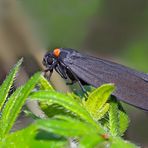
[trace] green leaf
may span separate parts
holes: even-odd
[[[11,95],[2,113],[2,116],[0,120],[0,130],[1,138],[3,137],[9,132],[13,125],[18,115],[28,96],[37,83],[40,77],[40,73],[38,73],[31,77],[31,78],[23,87],[16,90],[13,95]],[[9,108],[10,106],[10,110]],[[4,115],[3,113],[4,111]]]
[[[99,109],[97,113],[96,111],[96,115],[95,113],[93,118],[96,120],[99,120],[104,117],[104,116],[108,111],[110,106],[109,103],[106,103],[100,110]]]
[[[42,91],[44,90],[36,92],[35,92],[31,94],[29,98],[32,100],[47,101],[58,104],[62,106],[68,110],[69,110],[84,120],[91,123],[96,126],[101,130],[98,124],[93,120],[89,114],[78,100],[76,100],[73,98],[65,94],[53,91]]]
[[[55,134],[58,134],[65,137],[71,137],[78,138],[79,140],[79,146],[83,148],[90,148],[94,147],[99,143],[106,141],[100,134],[96,127],[91,125],[90,123],[86,123],[83,121],[77,120],[79,119],[74,119],[70,117],[64,116],[59,116],[55,117],[55,119],[42,120],[38,120],[37,123],[38,127],[46,131],[51,132]]]
[[[0,88],[0,110],[2,110],[2,108],[5,102],[11,87],[15,78],[17,71],[18,73],[19,68],[23,61],[23,58],[18,61],[18,62],[11,71],[9,75],[8,75],[3,83]]]
[[[40,102],[39,105],[40,103],[40,107],[46,115],[50,118],[55,116],[56,115],[64,115],[73,117],[77,118],[76,117],[72,112],[67,110],[67,109],[62,106],[58,104],[53,103],[49,103],[46,101],[44,102]]]
[[[112,101],[110,101],[109,116],[109,125],[110,133],[114,136],[119,136],[120,135],[119,126],[119,115],[118,104],[116,98],[112,96],[110,100]]]
[[[89,95],[88,99],[85,101],[83,101],[83,103],[85,107],[92,116],[94,120],[98,120],[99,119],[108,111],[109,107],[110,106],[105,104],[107,101],[112,92],[115,90],[115,86],[112,84],[105,84],[96,89],[92,92]]]
[[[137,146],[127,141],[122,140],[121,138],[116,137],[110,140],[112,141],[111,145],[111,148],[139,148]]]
[[[48,98],[48,102],[46,101],[40,101],[40,103],[39,103],[41,108],[48,117],[53,117],[55,115],[65,115],[73,117],[76,117],[77,119],[76,115],[62,106],[58,104],[53,102],[52,100],[51,102]],[[66,93],[66,95],[70,97],[71,98],[72,98],[80,104],[81,104],[81,98],[76,95],[73,93]]]
[[[37,123],[39,128],[47,131],[56,134],[69,137],[80,136],[85,135],[87,133],[88,135],[88,130],[86,125],[85,125],[79,121],[77,120],[69,121],[65,120],[53,119],[49,119],[47,120],[38,120]]]
[[[39,117],[34,114],[32,114],[34,113],[28,110],[23,110],[23,114],[24,113],[26,117],[30,117],[35,120],[40,119],[40,117]]]
[[[40,89],[45,90],[54,90],[52,86],[50,85],[49,80],[48,82],[46,78],[45,80],[45,78],[42,74],[39,81],[40,87]]]
[[[124,133],[127,129],[129,125],[129,123],[130,121],[128,116],[124,110],[122,109],[123,110],[119,110],[119,124],[120,136],[123,136]]]
[[[105,139],[100,136],[94,134],[92,135],[87,135],[83,137],[82,138],[79,144],[80,148],[93,148],[97,145],[105,141]]]
[[[69,137],[74,136],[72,137],[79,136],[83,136],[83,135],[96,133],[97,131],[96,127],[95,127],[88,123],[86,123],[83,121],[81,121],[77,119],[69,118],[71,117],[58,116],[58,117],[54,119],[39,120],[38,119],[37,124],[39,128],[55,134],[60,134],[58,135]]]
[[[68,142],[65,140],[60,138],[54,137],[49,133],[43,133],[44,135],[44,137],[42,136],[37,127],[35,124],[32,125],[24,129],[10,134],[3,139],[0,143],[0,147],[20,148],[24,148],[29,147],[29,148],[40,147],[52,147],[57,148],[62,147],[66,147],[68,146]]]
[[[5,130],[8,125],[6,124],[10,124],[8,122],[8,119],[10,115],[10,113],[13,108],[15,102],[17,98],[20,94],[20,92],[22,88],[23,87],[19,88],[11,95],[6,104],[2,112],[2,115],[0,119],[0,136],[2,139]]]
[[[128,116],[122,107],[119,101],[117,101],[115,97],[112,96],[110,99],[109,104],[110,102],[109,116],[107,126],[108,126],[110,131],[112,135],[117,136],[123,136],[124,132],[126,131],[129,124],[129,120]]]

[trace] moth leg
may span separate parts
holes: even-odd
[[[53,69],[48,69],[44,70],[43,76],[47,79],[50,80],[51,76],[53,72]],[[48,77],[47,75],[48,70],[49,71],[50,72]]]
[[[75,79],[75,81],[77,81],[80,87],[84,93],[88,96],[88,93],[87,92],[81,83],[79,79],[72,70],[68,67],[66,67],[71,73],[74,77]]]
[[[68,82],[68,77],[65,66],[59,65],[58,64],[59,68],[59,69],[63,75],[65,80],[66,80],[66,85],[72,85],[78,81],[75,80],[71,80],[71,82]],[[62,67],[61,68],[61,66],[62,66]]]
[[[50,71],[49,67],[48,69],[45,69],[44,71],[46,74],[49,70]]]
[[[52,76],[53,70],[55,67],[57,63],[55,63],[50,67],[48,67],[48,68],[44,70],[44,77],[50,80],[51,76]],[[50,72],[49,77],[47,77],[47,72]]]
[[[71,68],[67,66],[62,62],[61,64],[66,68],[64,69],[68,69],[71,73],[75,79],[76,83],[77,81],[80,87],[84,93],[84,95],[85,93],[87,97],[88,95],[88,93],[87,92],[81,83],[79,79],[71,69]]]
[[[46,69],[43,71],[43,75],[46,79],[47,77],[47,72],[51,70],[48,69],[50,68]]]
[[[62,74],[58,68],[59,67],[55,67],[56,72],[64,79],[65,79]]]
[[[88,96],[88,94],[84,87],[83,86],[78,78],[77,77],[77,81],[83,92]]]
[[[55,66],[55,70],[59,73],[62,78],[67,79],[67,76],[65,72],[65,67],[60,67],[62,66],[58,64],[56,68]]]
[[[49,79],[49,81],[51,77],[53,72],[53,68],[51,71],[50,69]]]
[[[66,73],[65,67],[60,68],[62,67],[60,65],[56,65],[58,66],[54,69],[60,74],[61,77],[67,80],[68,78],[67,74]],[[77,82],[75,81],[77,80],[72,80],[71,82],[66,82],[66,85],[72,85]]]

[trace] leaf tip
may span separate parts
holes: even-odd
[[[19,59],[18,63],[21,65],[24,59],[23,57]]]

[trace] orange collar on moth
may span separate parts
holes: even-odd
[[[55,57],[59,57],[60,53],[61,52],[59,48],[57,48],[53,50],[53,54]]]

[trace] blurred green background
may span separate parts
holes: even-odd
[[[61,1],[57,0],[1,0],[0,3],[0,67],[1,71],[0,76],[1,83],[11,67],[20,57],[24,56],[24,66],[21,71],[20,74],[16,80],[16,86],[22,84],[31,75],[38,70],[41,70],[42,64],[42,58],[46,51],[58,47],[68,47],[100,57],[106,58],[129,66],[141,71],[148,73],[148,0],[78,0],[65,0]],[[131,123],[126,135],[126,138],[144,147],[148,147],[148,114],[145,112],[128,105],[124,105],[131,119]],[[52,78],[53,83],[57,89],[65,91],[67,89],[64,82],[55,74]]]

